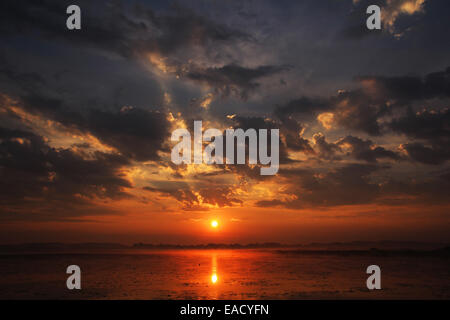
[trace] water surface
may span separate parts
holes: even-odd
[[[322,299],[339,299],[343,298],[358,299],[412,299],[450,298],[450,261],[447,257],[429,256],[422,257],[397,255],[387,256],[348,254],[283,253],[277,250],[169,250],[165,251],[121,250],[83,254],[76,253],[64,254],[16,254],[0,255],[0,299]],[[382,273],[382,290],[370,291],[366,288],[366,267],[372,264],[380,265]],[[72,264],[80,265],[82,273],[82,290],[66,290],[66,267]]]

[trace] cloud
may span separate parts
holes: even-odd
[[[405,203],[406,199],[443,199],[443,191],[448,185],[448,170],[435,177],[429,170],[443,169],[449,157],[448,110],[441,110],[450,97],[450,68],[424,74],[445,64],[445,50],[423,45],[421,38],[417,42],[395,41],[399,51],[420,44],[424,50],[403,59],[383,49],[394,40],[380,36],[359,51],[353,42],[335,43],[335,28],[327,28],[318,15],[338,27],[351,2],[311,1],[286,7],[262,3],[250,22],[232,14],[224,14],[216,19],[213,8],[209,6],[197,11],[163,4],[153,11],[146,2],[130,3],[123,1],[78,1],[83,13],[82,30],[70,33],[65,26],[67,0],[31,2],[19,0],[0,6],[0,33],[5,41],[5,54],[0,56],[0,92],[11,97],[13,107],[0,108],[1,141],[2,209],[10,217],[26,217],[36,212],[42,217],[71,217],[102,212],[100,201],[108,202],[145,194],[153,202],[188,210],[203,210],[244,205],[281,206],[293,209],[394,201]],[[194,119],[221,128],[280,129],[280,172],[274,177],[262,177],[258,166],[217,165],[204,170],[199,166],[176,166],[167,158],[169,132],[177,125],[190,127]],[[409,6],[412,1],[378,1],[390,15],[394,34],[402,32],[402,19],[422,11],[422,4]],[[291,19],[291,13],[307,7],[304,19]],[[387,76],[369,74],[396,65]],[[356,71],[361,75],[351,84],[346,82]],[[414,166],[400,162],[406,159],[417,162]],[[411,62],[418,68],[413,70],[406,65]],[[93,138],[80,141],[72,136]],[[439,104],[434,111],[428,104]],[[411,75],[415,70],[424,76]],[[433,45],[444,45],[440,39]],[[136,168],[136,177],[129,173]]]
[[[379,159],[404,160],[404,158],[397,152],[385,149],[384,147],[377,145],[370,140],[366,140],[353,136],[349,135],[334,142],[327,142],[325,136],[321,133],[313,134],[314,148],[317,152],[316,154],[319,159],[322,159],[336,161],[340,161],[345,159],[345,157],[349,157],[354,160],[359,160],[371,163],[377,163]]]
[[[401,147],[407,153],[409,157],[415,161],[431,165],[439,165],[445,162],[450,159],[450,150],[448,146],[436,145],[427,146],[420,143],[416,142],[414,143],[410,143],[402,144]]]
[[[409,155],[412,160],[426,164],[434,165],[438,165],[443,163],[450,159],[450,110],[446,109],[438,111],[426,109],[420,112],[415,113],[409,108],[406,114],[402,117],[393,119],[389,125],[391,129],[398,133],[403,134],[411,138],[421,140],[418,142],[406,143],[402,145],[402,149]]]
[[[446,70],[427,74],[425,77],[415,76],[402,76],[392,77],[372,76],[358,77],[357,80],[364,85],[366,85],[366,89],[375,97],[385,97],[386,100],[393,99],[405,102],[415,100],[430,99],[428,98],[450,97],[450,66]]]
[[[375,163],[379,159],[385,159],[400,160],[401,156],[397,153],[386,149],[380,146],[376,146],[371,140],[364,140],[360,138],[352,136],[348,136],[339,140],[335,145],[342,146],[347,145],[351,148],[350,155],[354,158],[358,160],[363,160],[369,162]]]
[[[223,186],[215,185],[208,187],[198,187],[190,185],[184,182],[169,182],[159,183],[155,182],[156,186],[146,186],[142,189],[152,192],[155,192],[172,198],[178,201],[182,205],[182,209],[187,211],[196,210],[208,210],[212,207],[231,207],[236,205],[240,205],[244,202],[236,196],[236,190],[229,186]]]
[[[403,18],[413,16],[425,12],[425,0],[353,0],[354,8],[348,20],[347,25],[342,32],[344,36],[352,38],[358,38],[381,33],[379,32],[371,32],[372,30],[367,30],[365,23],[361,23],[361,17],[368,17],[366,10],[369,5],[378,5],[381,9],[381,13],[382,31],[386,31],[398,38],[402,37],[405,31],[409,29],[398,25],[399,25],[398,21]]]
[[[23,0],[19,0],[8,4],[4,3],[0,8],[0,32],[5,36],[21,34],[39,33],[45,37],[65,42],[115,53],[126,58],[152,52],[164,55],[174,54],[179,49],[195,46],[204,48],[214,42],[224,42],[238,39],[245,40],[250,39],[245,33],[229,28],[197,15],[189,9],[176,6],[172,7],[169,14],[159,15],[146,5],[142,4],[131,4],[121,1],[114,2],[81,0],[76,3],[82,8],[82,29],[75,32],[68,32],[65,27],[66,17],[66,9],[72,2],[66,1],[43,0],[35,3]]]
[[[282,118],[289,115],[298,114],[315,114],[330,107],[329,103],[326,99],[314,98],[304,96],[297,99],[292,100],[285,104],[286,105],[277,106],[274,111],[274,114],[279,117]]]
[[[341,127],[366,133],[373,136],[378,136],[384,133],[380,119],[389,115],[396,109],[409,105],[414,102],[419,102],[429,99],[445,99],[450,97],[450,67],[442,71],[430,73],[423,77],[417,76],[386,77],[380,76],[359,76],[354,79],[360,87],[350,90],[340,90],[338,94],[323,98],[300,97],[291,101],[284,105],[275,107],[274,114],[280,118],[298,115],[306,120],[311,116],[316,117],[319,122],[328,129],[335,129]],[[391,127],[395,127],[394,123]]]
[[[279,120],[257,117],[243,117],[237,116],[232,119],[233,123],[233,127],[245,130],[253,128],[258,131],[260,129],[279,129],[280,136],[279,155],[280,164],[284,164],[294,162],[290,159],[289,154],[291,151],[300,152],[307,154],[313,154],[314,152],[309,141],[302,136],[303,128],[299,122],[289,117],[285,117]],[[251,169],[247,172],[253,175],[260,171],[259,170]],[[262,179],[269,178],[269,177],[256,174],[257,178]],[[270,139],[268,139],[268,153],[271,153],[270,144]]]
[[[279,73],[287,69],[287,67],[273,66],[268,65],[251,68],[244,67],[234,64],[230,64],[219,68],[193,69],[188,71],[185,76],[191,80],[207,84],[221,94],[227,96],[233,93],[243,98],[247,98],[249,93],[259,87],[259,84],[256,80]]]
[[[437,143],[441,143],[449,142],[450,138],[450,111],[448,108],[443,110],[434,110],[426,109],[415,113],[410,107],[405,116],[393,119],[389,125],[391,129],[398,133],[404,134],[412,138],[423,139],[431,142],[436,141]]]
[[[268,199],[257,201],[255,206],[264,207],[282,207],[294,210],[298,209],[363,204],[405,205],[418,204],[428,204],[433,205],[449,203],[447,191],[450,186],[450,181],[448,177],[448,170],[429,174],[425,181],[416,177],[408,177],[404,179],[390,175],[392,168],[373,164],[359,164],[351,163],[336,168],[308,169],[287,169],[281,171],[282,177],[287,184],[284,192],[280,193],[277,199]],[[381,174],[382,170],[388,175]]]
[[[279,117],[283,117],[296,114],[300,116],[316,115],[319,121],[330,129],[339,126],[364,132],[366,132],[371,135],[381,135],[381,129],[378,122],[378,118],[386,112],[386,106],[378,101],[376,101],[360,89],[356,89],[352,91],[343,91],[336,95],[320,99],[303,97],[297,100],[294,100],[281,107],[277,107],[274,112]],[[328,115],[325,120],[323,115]]]
[[[341,158],[336,154],[341,151],[341,150],[338,144],[332,143],[328,143],[326,140],[325,136],[321,133],[317,133],[313,135],[314,145],[317,150],[318,150],[318,154],[321,159],[332,160],[338,160]]]
[[[309,169],[285,169],[280,172],[283,177],[288,178],[288,188],[284,195],[280,195],[280,198],[287,195],[286,199],[263,200],[256,203],[257,206],[282,206],[290,209],[309,208],[307,207],[317,206],[321,207],[343,205],[350,205],[373,202],[378,196],[380,191],[379,186],[375,183],[370,181],[370,176],[382,167],[370,164],[357,164],[351,163],[337,168],[324,171]]]
[[[448,190],[450,187],[450,181],[446,175],[448,175],[448,168],[440,171],[427,173],[427,179],[418,179],[416,176],[401,180],[397,177],[392,177],[380,184],[381,192],[378,202],[380,203],[393,205],[416,204],[427,204],[432,206],[449,203]]]
[[[131,107],[123,108],[117,112],[90,108],[84,113],[73,110],[67,106],[63,100],[37,93],[32,92],[24,93],[16,102],[16,107],[34,115],[38,115],[44,119],[57,122],[67,130],[76,133],[90,134],[96,137],[103,143],[118,150],[122,154],[130,158],[141,161],[152,160],[159,160],[159,151],[166,151],[165,144],[169,136],[170,125],[166,115],[162,112]],[[5,99],[0,97],[0,105],[7,108]]]
[[[152,111],[134,108],[125,108],[116,113],[97,110],[91,110],[85,122],[79,124],[79,127],[93,134],[104,143],[118,149],[123,155],[139,161],[154,160],[158,160],[159,156],[158,152],[164,150],[164,145],[168,139],[170,126],[165,114],[157,111]]]
[[[86,215],[85,211],[77,211],[82,205],[92,213],[91,207],[96,199],[118,199],[127,198],[131,196],[127,191],[132,187],[131,183],[120,174],[121,169],[130,163],[125,157],[115,154],[102,153],[98,151],[90,154],[79,153],[69,148],[55,148],[49,147],[42,137],[31,132],[0,127],[0,172],[1,176],[0,193],[0,206],[2,211],[12,213],[17,212],[19,216],[24,215],[33,220],[33,212],[41,207],[46,209],[45,215],[58,219],[66,217]],[[9,219],[15,218],[13,215],[9,215]]]
[[[391,33],[395,33],[395,24],[398,18],[403,15],[412,15],[423,12],[423,6],[426,0],[386,0],[386,5],[382,7],[382,21],[383,23]]]

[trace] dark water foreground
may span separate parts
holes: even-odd
[[[0,299],[323,299],[450,299],[450,260],[447,252],[436,253],[361,251],[308,251],[263,249],[245,250],[224,250],[170,250],[164,251],[146,250],[114,250],[85,254],[74,253],[66,254],[47,253],[31,254],[0,254]],[[366,267],[373,264],[380,265],[382,278],[382,290],[369,291],[366,287]],[[66,287],[66,267],[73,264],[80,266],[82,273],[82,289],[70,291]]]

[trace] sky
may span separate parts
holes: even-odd
[[[241,243],[274,241],[292,243],[368,240],[394,240],[448,242],[450,238],[449,196],[450,184],[450,78],[449,3],[445,0],[315,0],[289,1],[252,0],[246,1],[193,0],[179,1],[29,1],[15,0],[0,3],[0,243],[57,242]],[[280,129],[280,169],[275,176],[260,176],[259,165],[222,165],[190,164],[175,165],[171,160],[171,133],[178,128],[193,129],[194,120],[202,120],[204,128]],[[366,8],[373,3],[382,7],[382,30],[366,29]],[[81,30],[66,29],[66,7],[76,3],[81,9]],[[220,222],[218,228],[209,227],[212,220]]]

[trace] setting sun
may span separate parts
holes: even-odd
[[[212,222],[211,220],[211,227],[213,228],[217,228],[218,226],[219,225],[217,220],[213,220]]]

